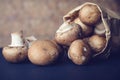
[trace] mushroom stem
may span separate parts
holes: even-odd
[[[105,31],[106,31],[103,23],[101,23],[97,25],[94,30],[95,34],[101,35],[105,35]]]
[[[64,22],[56,32],[57,33],[63,33],[70,30],[72,27],[73,29],[73,25],[69,24],[68,22]]]
[[[28,48],[32,45],[33,42],[37,40],[38,39],[33,36],[29,36],[31,37],[26,37],[25,40],[27,44]]]
[[[17,32],[11,33],[11,44],[8,46],[13,47],[17,47],[24,46],[23,33],[23,31],[19,31],[21,32]]]

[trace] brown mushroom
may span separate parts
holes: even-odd
[[[28,57],[31,62],[36,65],[46,65],[50,64],[55,61],[58,57],[59,55],[59,50],[57,46],[56,47],[57,43],[56,45],[53,41],[49,40],[38,40],[34,41],[28,51]]]
[[[77,18],[73,21],[78,24],[79,24],[82,29],[82,32],[84,37],[88,37],[88,36],[92,35],[94,30],[93,31],[93,27],[86,25],[85,24],[81,22],[79,18]]]
[[[93,51],[97,52],[97,53],[101,51],[105,48],[106,42],[106,38],[102,37],[98,35],[95,35],[91,36],[88,40],[88,42]]]
[[[57,31],[55,35],[55,40],[60,44],[64,45],[65,46],[69,46],[73,41],[82,37],[82,32],[81,28],[78,24],[74,23],[70,23],[64,22]]]
[[[69,60],[70,58],[73,62],[74,63],[78,65],[80,65],[84,64],[90,59],[91,51],[88,45],[82,40],[76,40],[73,42],[72,43],[68,51],[68,54]]]
[[[4,57],[8,62],[17,63],[23,61],[27,58],[27,48],[25,44],[24,45],[23,35],[22,31],[20,32],[16,32],[11,34],[12,40],[11,45],[8,46],[3,48],[3,49],[2,53]]]
[[[97,23],[100,19],[101,13],[97,6],[92,4],[87,4],[83,6],[82,7],[79,12],[79,17],[82,22],[87,25],[93,25]]]

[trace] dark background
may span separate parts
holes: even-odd
[[[22,63],[17,64],[13,64],[9,63],[6,61],[5,60],[1,54],[1,50],[3,49],[0,49],[0,80],[120,80],[120,52],[117,51],[112,53],[109,57],[108,59],[102,59],[98,58],[91,60],[88,64],[81,66],[76,65],[71,62],[67,57],[67,55],[62,56],[58,61],[56,64],[54,64],[47,66],[36,66],[32,64],[28,61],[26,61]]]
[[[24,36],[29,36],[33,35],[39,39],[51,39],[54,35],[59,26],[63,23],[62,17],[68,12],[74,8],[86,2],[87,1],[96,3],[104,7],[104,8],[108,8],[114,11],[120,15],[120,1],[118,0],[0,0],[0,47],[5,46],[9,44],[10,44],[10,34],[11,32],[15,32],[21,30],[25,31],[24,32]]]

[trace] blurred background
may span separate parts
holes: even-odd
[[[106,8],[108,8],[112,10],[118,14],[119,16],[120,14],[120,1],[118,0],[0,0],[0,47],[6,46],[6,45],[10,44],[11,40],[10,35],[10,33],[22,30],[24,31],[24,36],[29,36],[34,35],[36,38],[41,39],[50,39],[54,38],[54,35],[59,26],[61,25],[63,21],[62,18],[65,14],[74,8],[88,1],[96,3]]]

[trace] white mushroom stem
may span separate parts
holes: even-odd
[[[23,33],[22,31],[19,32],[11,33],[11,44],[8,46],[13,47],[19,47],[24,46]]]
[[[74,27],[73,25],[68,22],[64,22],[59,28],[56,32],[57,33],[63,33],[70,30],[70,29]]]
[[[103,23],[102,23],[100,24],[99,24],[95,27],[94,32],[99,35],[101,35],[105,34],[105,28]]]
[[[28,48],[29,47],[31,46],[33,42],[37,40],[34,36],[29,36],[31,37],[26,37],[25,40],[27,44]]]

